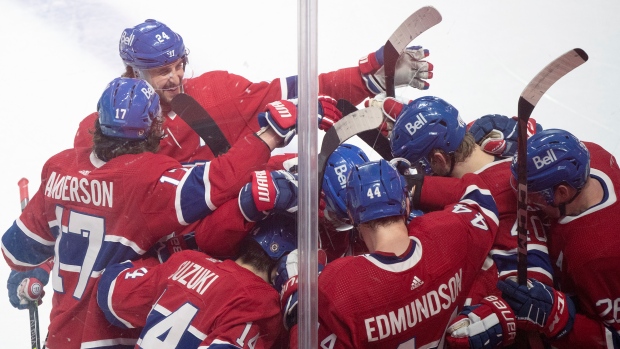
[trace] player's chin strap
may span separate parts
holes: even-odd
[[[451,175],[454,169],[456,161],[455,154],[456,153],[452,152],[448,154],[450,158],[450,168],[448,172],[444,177],[451,177]]]
[[[583,190],[581,189],[577,189],[576,193],[567,201],[559,204],[560,205],[553,205],[551,206],[556,207],[559,209],[560,213],[560,217],[562,217],[566,216],[566,205],[567,205],[573,202],[581,192]]]

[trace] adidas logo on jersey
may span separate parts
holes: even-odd
[[[417,276],[414,276],[414,278],[411,284],[411,290],[413,290],[423,285],[424,283],[424,282],[420,280]]]

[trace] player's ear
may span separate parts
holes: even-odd
[[[561,203],[569,201],[573,196],[576,189],[575,189],[564,184],[559,184],[556,188],[554,192],[554,202],[557,203]]]
[[[449,158],[440,151],[436,150],[438,151],[433,151],[429,158],[431,166],[432,167],[434,172],[439,173],[441,173],[441,171],[437,171],[437,169],[443,169],[441,170],[449,169],[450,164],[449,163]]]

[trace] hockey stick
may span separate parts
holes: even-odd
[[[442,20],[441,14],[432,6],[427,6],[421,8],[415,12],[404,21],[389,38],[384,47],[384,66],[386,90],[387,97],[395,97],[395,92],[394,79],[397,61],[399,57],[406,48],[409,43],[410,43],[421,34],[438,23]]]
[[[519,285],[525,285],[527,280],[527,160],[527,125],[534,108],[540,99],[553,84],[568,73],[588,60],[588,56],[581,48],[575,48],[560,56],[550,63],[535,76],[525,88],[521,94],[518,103],[518,122],[517,126],[518,132],[517,169],[518,181],[518,204],[517,221],[518,245],[517,276]]]
[[[395,97],[395,88],[394,81],[396,66],[399,58],[408,45],[421,34],[438,23],[442,20],[441,14],[432,6],[427,6],[421,8],[408,17],[392,34],[384,46],[384,71],[387,97]],[[379,130],[370,130],[359,136],[385,159],[389,161],[393,158],[389,141]]]
[[[321,192],[323,179],[328,159],[338,146],[350,138],[363,132],[378,128],[383,120],[383,114],[380,108],[370,107],[355,111],[347,115],[334,124],[326,133],[322,141],[320,151],[318,155],[319,181],[319,193]]]
[[[30,330],[31,342],[31,348],[36,349],[40,348],[40,336],[39,325],[38,306],[37,301],[32,301],[28,303],[29,315]],[[18,182],[20,197],[21,210],[24,210],[29,201],[28,185],[29,181],[25,178],[21,178]]]
[[[211,150],[216,157],[225,153],[229,150],[231,146],[221,130],[206,110],[192,97],[184,93],[180,93],[172,99],[171,103],[173,111],[178,115],[204,140],[206,144]]]
[[[390,143],[388,138],[384,136],[376,129],[360,132],[357,136],[370,146],[374,145],[373,148],[381,157],[389,161],[393,158],[391,151]],[[337,103],[337,108],[342,112],[343,116],[345,116],[351,113],[358,111],[357,107],[347,100],[343,99],[339,99]]]

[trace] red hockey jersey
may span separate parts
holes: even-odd
[[[378,252],[364,255],[339,258],[328,264],[319,277],[319,348],[429,348],[441,345],[446,327],[457,314],[477,273],[480,269],[495,237],[498,221],[495,203],[487,190],[482,190],[472,185],[462,195],[460,202],[447,206],[441,211],[432,212],[413,219],[409,226],[410,248],[401,256]],[[292,348],[297,342],[295,327],[291,335]]]
[[[220,128],[230,144],[234,146],[237,141],[247,135],[259,131],[257,115],[265,110],[267,104],[277,100],[297,98],[297,76],[254,83],[240,76],[224,71],[212,71],[184,81],[184,92],[193,97],[211,116]],[[171,112],[163,124],[166,136],[162,141],[159,153],[171,156],[184,164],[194,164],[214,159],[213,153],[200,137],[179,117]],[[353,67],[319,75],[319,94],[331,96],[336,99],[343,98],[358,104],[371,95],[365,86],[358,68]],[[83,120],[80,124],[74,140],[74,147],[92,146],[92,135],[89,130],[93,129],[98,113],[93,113]]]
[[[496,201],[499,215],[499,223],[498,232],[484,267],[480,274],[480,279],[469,299],[474,305],[482,298],[491,294],[500,294],[495,285],[498,277],[504,277],[517,275],[517,200],[516,193],[510,184],[510,166],[512,159],[505,159],[490,163],[474,173],[465,175],[461,178],[426,176],[422,187],[421,204],[423,210],[436,210],[451,202],[456,201],[460,192],[478,178],[484,182]],[[528,276],[536,279],[548,285],[552,285],[552,269],[548,254],[546,231],[539,216],[535,212],[530,212],[528,230]]]
[[[272,286],[252,272],[230,260],[222,261],[213,259],[201,252],[186,250],[172,255],[168,261],[156,266],[143,266],[129,262],[111,266],[103,273],[98,288],[99,303],[111,323],[122,328],[142,328],[136,348],[150,349],[167,348],[205,348],[212,344],[228,344],[235,347],[251,349],[270,348],[279,335],[281,327],[281,319],[278,294]]]
[[[119,156],[105,163],[94,157],[88,148],[66,150],[50,158],[43,167],[40,187],[21,215],[2,237],[2,252],[10,267],[17,270],[32,268],[54,257],[51,281],[54,291],[52,312],[50,318],[48,348],[79,348],[81,343],[87,343],[92,348],[104,346],[101,342],[122,344],[128,334],[117,331],[107,331],[111,326],[100,328],[101,313],[91,309],[91,299],[96,281],[102,271],[110,264],[139,258],[161,238],[173,232],[183,231],[190,224],[208,215],[217,207],[234,198],[240,189],[221,188],[208,181],[209,165],[185,168],[177,161],[167,156],[149,153]],[[248,171],[244,176],[251,177]]]
[[[566,348],[613,348],[610,331],[616,331],[616,336],[620,334],[620,269],[617,264],[620,259],[620,235],[618,231],[620,224],[620,170],[614,156],[598,145],[590,142],[584,142],[590,153],[591,177],[600,183],[604,191],[603,201],[576,216],[567,216],[552,222],[549,247],[558,289],[574,297],[579,313],[599,322],[598,326],[582,326],[587,319],[578,319],[572,331],[562,341],[563,345],[554,342],[554,346]]]

